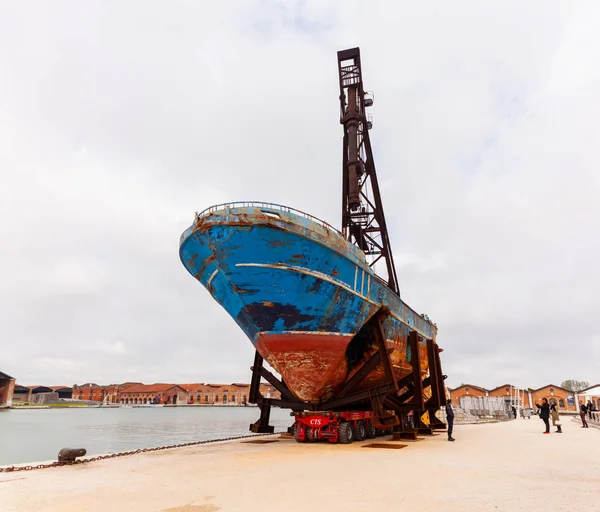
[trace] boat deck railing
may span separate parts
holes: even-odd
[[[328,223],[310,214],[290,207],[274,203],[251,201],[242,201],[240,202],[231,202],[214,205],[209,207],[197,214],[197,217],[201,217],[207,214],[226,208],[244,208],[251,207],[261,209],[270,209],[277,210],[301,216],[317,223],[342,235],[340,231]]]

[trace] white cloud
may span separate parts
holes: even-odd
[[[206,380],[222,381],[247,380],[253,349],[234,323],[177,261],[178,236],[191,222],[194,211],[227,200],[264,200],[288,204],[339,225],[341,130],[338,120],[336,50],[360,45],[367,87],[375,91],[373,146],[404,299],[438,323],[450,384],[468,380],[489,387],[513,377],[533,386],[565,377],[595,380],[599,363],[581,361],[592,348],[600,284],[596,267],[600,250],[597,227],[600,223],[597,120],[600,114],[598,8],[596,4],[489,2],[483,4],[352,2],[265,2],[213,4],[160,3],[87,5],[76,2],[0,6],[0,46],[11,50],[0,53],[0,335],[4,341],[2,368],[26,383]]]

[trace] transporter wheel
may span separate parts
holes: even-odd
[[[306,433],[305,431],[304,438],[305,439],[300,439],[300,435],[301,425],[299,422],[296,422],[293,427],[293,433],[294,437],[297,442],[306,442],[307,440]]]
[[[362,441],[366,439],[367,435],[367,433],[364,421],[361,420],[357,422],[355,430],[355,440],[358,441]]]
[[[348,444],[352,443],[355,437],[354,429],[351,423],[346,421],[339,422],[338,431],[338,439],[341,444]]]
[[[369,439],[373,439],[377,437],[377,435],[375,427],[373,425],[369,423],[366,429],[366,437]]]

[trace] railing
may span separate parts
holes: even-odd
[[[197,217],[201,217],[207,214],[226,208],[243,208],[248,207],[273,209],[301,216],[317,223],[340,234],[343,234],[339,230],[332,226],[328,223],[314,216],[302,211],[286,206],[273,203],[250,201],[244,201],[240,202],[232,202],[219,204],[209,207],[197,214]]]

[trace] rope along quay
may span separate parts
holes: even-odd
[[[264,434],[251,434],[240,436],[192,442],[157,447],[153,447],[120,452],[111,454],[101,455],[84,459],[72,461],[58,461],[34,465],[10,466],[0,467],[0,473],[25,471],[70,465],[81,464],[142,453],[149,452],[207,444],[250,438],[279,435],[279,432]]]

